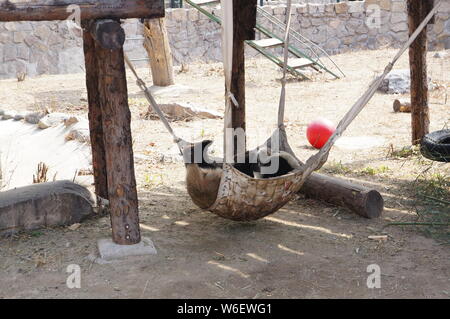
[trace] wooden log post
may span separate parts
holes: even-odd
[[[80,18],[82,20],[109,18],[119,18],[123,19],[130,18],[147,18],[164,17],[164,0],[141,0],[137,1],[109,0],[41,0],[14,2],[8,0],[4,0],[0,2],[0,21],[38,21],[65,20],[74,15],[74,19]]]
[[[238,107],[232,104],[231,114],[232,122],[231,124],[233,129],[242,128],[245,133],[246,127],[246,115],[245,92],[245,40],[251,40],[255,39],[256,12],[257,0],[243,1],[233,0],[233,16],[234,20],[233,31],[233,60],[232,71],[231,88],[230,90],[238,103]],[[237,140],[237,136],[235,136],[233,156],[236,156],[238,152],[246,149],[246,141]],[[240,145],[237,143],[244,143]]]
[[[144,24],[144,34],[145,38],[144,45],[150,59],[151,71],[154,85],[159,86],[169,86],[174,84],[173,65],[173,60],[168,37],[164,18],[158,18],[154,19],[146,20]]]
[[[98,20],[92,24],[90,30],[95,43],[95,47],[97,59],[99,100],[102,110],[102,118],[106,165],[113,241],[118,244],[127,245],[139,243],[141,239],[139,225],[138,202],[134,166],[131,130],[130,126],[131,120],[131,114],[129,109],[123,47],[125,36],[124,30],[120,26],[119,22],[111,20]]]
[[[89,31],[87,31],[91,23],[90,20],[82,22],[83,32],[83,45],[85,61],[86,75],[86,82],[89,108],[88,119],[89,117],[90,136],[92,151],[92,158],[94,177],[95,191],[98,199],[100,197],[105,199],[109,199],[108,191],[107,174],[105,154],[104,139],[102,116],[102,111],[100,103],[99,89],[98,82],[99,84],[98,73],[98,64],[95,46],[95,42]]]
[[[344,180],[329,176],[316,173],[313,173],[306,181],[300,190],[300,194],[303,194],[307,197],[326,202],[339,206],[345,207],[359,215],[368,218],[376,218],[381,216],[384,206],[384,201],[381,195],[378,191],[361,186]]]
[[[429,126],[430,122],[429,117],[428,94],[427,63],[426,59],[427,51],[427,28],[426,26],[409,48],[409,53],[411,80],[411,105],[412,127],[412,144],[414,145],[419,143],[425,135],[429,133]],[[420,1],[414,0],[408,0],[407,5],[408,12],[409,30],[410,35],[414,32],[428,14],[432,6],[433,0],[424,0]]]

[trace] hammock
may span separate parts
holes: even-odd
[[[237,221],[248,221],[260,219],[279,210],[295,196],[311,173],[323,166],[333,145],[346,129],[372,98],[382,81],[391,70],[400,57],[413,42],[435,14],[441,2],[435,6],[390,63],[386,67],[383,73],[373,80],[366,92],[359,98],[339,123],[334,133],[320,151],[303,163],[297,158],[289,145],[284,123],[285,93],[288,56],[289,32],[291,21],[291,0],[287,2],[287,25],[284,44],[284,64],[282,84],[278,115],[278,127],[269,139],[261,146],[271,150],[275,141],[277,150],[288,152],[298,161],[301,167],[284,176],[265,179],[255,179],[234,168],[229,159],[233,159],[232,150],[225,134],[225,138],[223,171],[215,203],[206,210],[225,218]],[[222,26],[225,76],[226,80],[226,96],[225,127],[230,127],[231,119],[231,103],[238,105],[230,91],[231,77],[233,30],[232,15],[232,1],[222,0],[223,21]],[[182,154],[183,148],[192,144],[178,137],[145,84],[140,78],[129,59],[125,55],[125,61],[137,79],[137,85],[141,88],[152,107],[158,115],[178,146]]]

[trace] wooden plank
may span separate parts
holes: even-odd
[[[104,48],[97,41],[95,45],[97,57],[99,98],[102,110],[102,118],[108,186],[113,241],[118,244],[125,245],[140,243],[140,236],[138,202],[134,166],[131,130],[131,115],[128,103],[128,97],[123,48],[112,50]],[[110,28],[111,32],[115,32],[116,28]],[[99,29],[94,26],[91,30]],[[116,37],[112,34],[108,38]],[[98,35],[93,37],[99,39]]]
[[[173,65],[173,60],[168,37],[164,18],[160,18],[156,19],[146,20],[144,24],[144,33],[145,39],[144,46],[146,49],[150,59],[150,63],[153,81],[153,84],[157,86],[168,86],[174,84]]]
[[[83,46],[85,59],[86,77],[86,82],[88,97],[89,110],[88,114],[90,131],[90,136],[92,151],[92,159],[94,175],[95,192],[97,196],[109,200],[107,178],[107,172],[105,154],[104,139],[102,119],[102,112],[100,102],[100,98],[98,90],[98,85],[97,60],[94,40],[89,31],[83,31]],[[85,21],[82,25],[84,30],[87,30],[89,22]]]
[[[165,13],[163,0],[46,0],[38,0],[34,1],[28,0],[4,0],[0,2],[0,21],[34,21],[57,20],[65,20],[69,18],[73,11],[68,9],[69,5],[77,5],[80,9],[81,19],[123,18],[149,18],[164,17]]]
[[[430,122],[429,117],[428,92],[427,65],[426,57],[427,53],[427,26],[423,30],[409,48],[409,53],[411,80],[411,105],[412,127],[412,144],[419,144],[423,137],[429,133],[429,126]],[[408,11],[409,31],[410,35],[413,33],[429,13],[430,6],[426,2],[433,0],[416,1],[418,0],[408,0],[407,5]]]

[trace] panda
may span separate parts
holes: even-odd
[[[206,209],[212,206],[216,200],[222,174],[222,164],[215,162],[207,156],[207,152],[212,142],[211,140],[205,140],[201,142],[192,144],[183,149],[183,156],[186,169],[186,178],[187,190],[194,203],[199,207],[203,209]]]
[[[223,164],[210,159],[207,153],[213,141],[209,140],[205,140],[198,143],[194,143],[188,146],[183,149],[183,156],[186,169],[186,178],[187,190],[193,201],[197,206],[203,209],[207,209],[215,203],[217,196],[223,171]],[[271,178],[285,175],[300,167],[296,159],[289,153],[282,151],[267,156],[267,150],[263,148],[257,151],[255,160],[255,153],[246,151],[244,163],[235,163],[234,167],[252,178]],[[272,169],[272,164],[278,166],[274,172]]]

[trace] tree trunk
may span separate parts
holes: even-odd
[[[169,86],[174,84],[173,67],[173,60],[170,47],[164,18],[147,20],[144,24],[144,33],[145,39],[144,46],[146,49],[149,57],[153,81],[153,84],[157,86]]]
[[[368,218],[376,218],[381,216],[384,205],[384,201],[381,195],[378,191],[369,189],[365,187],[351,183],[341,179],[316,173],[313,173],[306,181],[300,190],[300,193],[306,195],[307,197],[326,202],[339,206],[345,207],[359,215]]]

